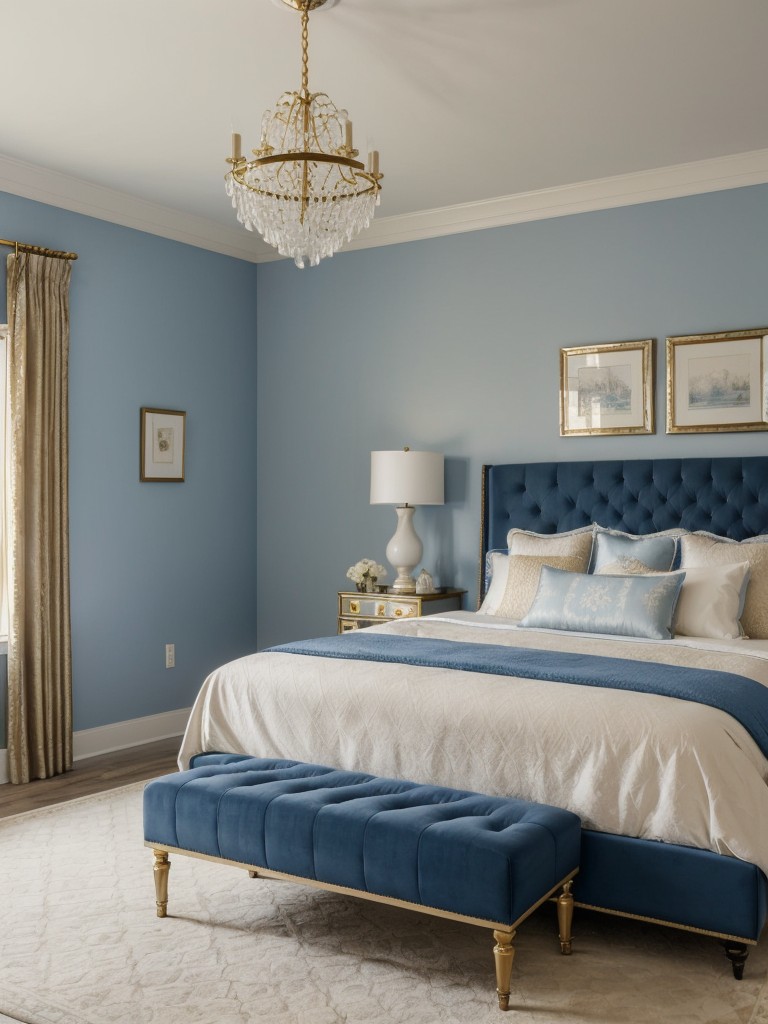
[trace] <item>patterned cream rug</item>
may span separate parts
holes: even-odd
[[[742,982],[736,982],[716,940],[577,910],[573,957],[560,957],[551,907],[543,907],[519,930],[509,1015],[496,1009],[491,935],[482,930],[289,884],[250,879],[244,871],[182,857],[171,858],[169,918],[155,917],[151,854],[142,844],[141,787],[132,787],[0,821],[0,1013],[31,1024],[462,1024],[768,1024],[768,941],[752,952]]]

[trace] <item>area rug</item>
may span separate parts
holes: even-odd
[[[573,956],[560,957],[553,908],[544,906],[519,930],[509,1015],[496,1007],[491,934],[485,930],[282,882],[251,879],[245,871],[183,857],[171,858],[169,918],[155,917],[151,853],[142,845],[141,786],[130,787],[0,821],[0,1012],[29,1024],[548,1024],[659,1024],[768,1024],[768,943],[752,951],[743,982],[735,981],[718,943],[713,939],[577,910]]]

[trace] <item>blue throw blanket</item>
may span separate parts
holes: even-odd
[[[504,646],[360,632],[338,636],[294,642],[271,648],[271,652],[401,664],[511,676],[656,694],[699,703],[722,710],[741,723],[768,758],[768,688],[753,680],[732,673],[593,655],[533,650]]]

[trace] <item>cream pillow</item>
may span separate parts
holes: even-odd
[[[734,639],[742,636],[741,619],[750,573],[749,562],[741,562],[728,565],[684,569],[685,577],[673,618],[673,631],[675,635],[692,636],[719,639]]]
[[[544,565],[572,572],[584,572],[589,552],[585,555],[559,555],[555,554],[537,555],[509,555],[506,589],[495,613],[503,618],[521,619],[527,614],[537,594],[541,570]]]
[[[578,557],[584,560],[584,568],[575,571],[585,571],[590,557],[593,539],[593,525],[564,533],[542,534],[515,528],[509,531],[507,541],[510,555],[546,555]]]
[[[750,568],[750,576],[741,621],[746,636],[757,639],[768,639],[768,537],[747,542],[739,542],[723,539],[707,533],[690,533],[681,538],[681,570],[748,563]]]

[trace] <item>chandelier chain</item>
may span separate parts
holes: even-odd
[[[308,93],[308,77],[309,73],[308,68],[309,22],[309,7],[307,3],[302,9],[301,17],[302,19],[302,90]]]

